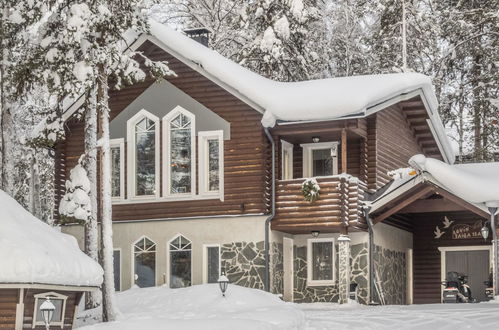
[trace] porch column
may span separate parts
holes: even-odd
[[[350,288],[350,254],[351,256],[350,247],[350,238],[346,235],[340,235],[338,240],[339,272],[338,271],[339,277],[338,281],[339,285],[339,303],[341,304],[348,303],[349,294]]]
[[[347,133],[346,129],[342,129],[341,134],[341,173],[347,173]]]

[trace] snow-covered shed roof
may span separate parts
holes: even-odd
[[[0,206],[2,210],[2,216],[0,220],[0,283],[65,285],[70,286],[97,287],[101,285],[103,278],[103,271],[99,264],[83,253],[79,248],[75,238],[62,233],[38,219],[27,211],[16,201],[0,189]]]
[[[125,36],[130,49],[137,49],[144,41],[149,40],[233,94],[263,114],[262,123],[263,127],[273,127],[278,121],[319,121],[341,119],[348,117],[363,117],[398,102],[418,96],[422,98],[429,116],[429,123],[433,134],[445,159],[452,163],[455,157],[437,111],[438,104],[430,77],[417,73],[400,73],[333,78],[294,82],[279,82],[264,77],[247,69],[192,39],[154,20],[150,20],[150,35],[140,35],[130,30]],[[81,106],[76,102],[68,107]],[[73,112],[69,111],[65,119]]]
[[[429,182],[443,189],[487,213],[489,212],[487,207],[499,207],[499,162],[489,163],[475,163],[450,165],[435,159],[426,157],[423,155],[415,155],[409,160],[409,164],[418,171],[418,175],[402,175],[391,182],[390,186],[372,201],[367,203],[371,206],[371,213],[375,212],[391,201],[424,182]]]

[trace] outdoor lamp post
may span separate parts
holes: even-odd
[[[223,274],[219,277],[218,282],[219,286],[222,293],[223,297],[225,297],[225,293],[228,287],[229,281],[226,275],[224,274]]]
[[[498,249],[497,234],[495,220],[495,214],[498,208],[495,203],[491,203],[494,205],[488,207],[490,215],[490,221],[492,233],[492,237],[493,243],[492,242],[493,252],[493,261],[494,259],[493,268],[493,281],[494,295],[499,295],[498,284],[498,275],[499,270],[498,263]]]
[[[45,325],[46,329],[49,330],[51,321],[55,310],[55,305],[51,302],[49,297],[47,297],[45,301],[41,304],[39,308],[41,312]]]

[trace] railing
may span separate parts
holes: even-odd
[[[320,192],[318,200],[311,202],[305,200],[302,193],[302,184],[306,179],[280,180],[277,181],[276,192],[276,215],[272,223],[272,229],[290,233],[310,233],[310,231],[317,230],[324,232],[339,232],[342,227],[356,227],[359,222],[361,215],[361,203],[363,200],[367,185],[356,178],[349,175],[335,175],[337,176],[321,177],[316,179],[320,187]]]

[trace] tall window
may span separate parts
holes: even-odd
[[[307,263],[308,285],[329,285],[334,283],[334,242],[332,238],[325,238],[323,239],[309,239],[307,246]]]
[[[194,166],[194,117],[192,114],[180,107],[178,107],[164,117],[164,122],[165,134],[168,139],[165,145],[168,158],[165,168],[168,169],[168,194],[172,195],[181,194],[194,194],[195,181],[194,177],[195,173]]]
[[[293,179],[293,145],[283,140],[281,140],[281,151],[282,172],[281,176],[283,180],[288,180]]]
[[[143,118],[135,127],[135,140],[136,152],[135,156],[136,174],[136,196],[153,195],[155,194],[155,182],[156,178],[155,159],[155,145],[156,123],[148,118]]]
[[[303,151],[303,176],[308,177],[329,176],[338,174],[337,153],[338,142],[324,142],[322,143],[301,144]]]
[[[207,131],[198,133],[199,139],[199,162],[200,190],[200,194],[218,194],[223,195],[223,131]]]
[[[129,172],[128,195],[129,198],[139,198],[159,196],[159,119],[145,110],[141,110],[133,117],[128,122],[128,153],[127,157],[128,161],[128,174]]]
[[[148,287],[155,286],[156,250],[156,244],[145,236],[137,241],[134,245],[134,276],[135,284],[141,287]]]
[[[204,283],[217,283],[220,275],[220,268],[221,264],[220,253],[220,245],[204,245],[204,270],[203,279]]]
[[[191,270],[191,262],[192,250],[191,241],[187,239],[184,236],[180,235],[175,238],[169,243],[170,263],[170,288],[178,288],[190,286],[192,277]]]
[[[114,250],[113,252],[113,256],[114,282],[115,290],[117,291],[121,291],[121,250]]]
[[[124,143],[123,139],[114,139],[110,141],[111,161],[111,194],[113,198],[123,198],[124,184],[123,180],[124,174],[123,149]]]

